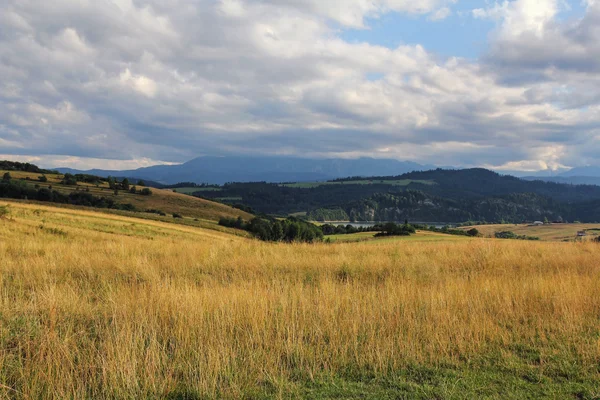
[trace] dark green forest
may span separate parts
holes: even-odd
[[[203,191],[195,194],[201,197],[216,200],[232,198],[257,212],[283,216],[293,213],[307,212],[307,219],[319,221],[397,221],[458,222],[471,221],[516,223],[535,220],[600,222],[600,186],[588,185],[572,185],[538,181],[528,181],[482,169],[450,170],[437,169],[394,176],[369,178],[378,183],[371,184],[353,183],[359,181],[364,182],[365,177],[358,177],[335,180],[345,184],[323,185],[310,188],[297,188],[271,183],[231,183],[223,185],[218,191]],[[431,185],[413,182],[405,186],[396,186],[377,182],[384,181],[413,180],[436,182]]]

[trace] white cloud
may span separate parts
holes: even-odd
[[[10,28],[0,27],[0,130],[4,154],[64,154],[77,157],[81,165],[100,159],[139,160],[141,155],[151,160],[180,161],[211,152],[254,152],[347,157],[363,155],[392,157],[449,165],[514,165],[547,167],[577,164],[580,156],[591,162],[596,159],[592,152],[600,150],[597,138],[600,124],[600,96],[598,6],[590,5],[584,19],[562,23],[556,19],[557,2],[522,0],[499,3],[473,13],[483,18],[498,18],[499,28],[490,41],[491,51],[478,62],[455,58],[442,60],[419,45],[405,45],[393,49],[366,43],[348,43],[340,37],[340,27],[365,28],[365,20],[392,11],[425,15],[434,20],[448,16],[453,1],[364,0],[334,1],[299,0],[223,1],[204,0],[81,2],[58,0],[51,3],[7,0],[0,5],[0,19],[10,21]]]
[[[501,33],[507,36],[519,36],[525,33],[530,33],[539,36],[543,35],[545,29],[548,23],[552,22],[559,10],[559,4],[558,0],[505,0],[501,3],[495,2],[492,7],[476,9],[472,12],[475,18],[489,18],[502,20],[503,22]]]
[[[452,15],[452,11],[447,7],[443,7],[438,10],[430,15],[429,18],[432,21],[440,21],[445,19]]]
[[[412,14],[428,14],[445,8],[446,4],[454,4],[457,0],[422,0],[418,1],[410,0],[329,0],[325,1],[321,0],[265,0],[270,4],[302,10],[333,20],[346,27],[359,28],[365,28],[365,18],[370,17],[377,17],[389,12],[398,12]]]
[[[102,158],[103,159],[60,155],[47,155],[35,156],[4,154],[0,154],[0,159],[8,159],[21,162],[33,163],[45,168],[56,168],[61,167],[85,170],[90,169],[117,170],[125,170],[134,169],[156,165],[173,165],[176,163],[167,162],[145,158],[139,158],[127,160],[121,160]]]
[[[76,53],[83,56],[88,55],[94,51],[85,43],[84,39],[81,38],[76,30],[72,28],[65,28],[62,32],[55,37],[54,42],[54,47],[62,50]]]
[[[120,74],[119,78],[121,83],[126,86],[146,96],[151,98],[155,96],[157,91],[157,85],[155,81],[145,76],[141,75],[132,75],[128,68]]]

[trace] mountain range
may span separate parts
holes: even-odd
[[[539,180],[547,182],[561,183],[575,185],[600,185],[600,167],[590,166],[586,166],[584,167],[576,167],[569,170],[563,171],[553,176],[549,176],[543,173],[539,173],[535,175],[523,176],[520,178],[529,181]]]
[[[184,182],[219,184],[230,182],[304,182],[319,181],[356,176],[393,176],[415,171],[424,171],[438,168],[432,165],[425,165],[413,162],[388,159],[361,158],[355,159],[316,159],[279,156],[207,156],[196,158],[180,165],[158,165],[131,170],[108,170],[94,169],[85,171],[68,168],[54,168],[62,173],[86,173],[104,177],[111,176],[150,180],[166,185]],[[600,167],[588,166],[559,171],[552,176],[546,171],[528,175],[522,172],[515,171],[503,174],[518,176],[527,181],[537,180],[560,183],[600,185]],[[441,167],[448,170],[453,167]]]
[[[165,184],[174,184],[180,182],[187,182],[215,184],[221,184],[229,182],[302,182],[319,181],[354,176],[397,175],[418,170],[427,170],[437,167],[430,165],[423,165],[413,162],[384,159],[361,158],[357,159],[318,159],[283,157],[228,156],[224,157],[208,156],[197,158],[180,165],[159,165],[131,170],[122,170],[118,171],[96,169],[84,171],[67,168],[54,168],[62,173],[85,173],[102,177],[113,176],[150,180]]]

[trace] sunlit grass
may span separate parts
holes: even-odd
[[[369,242],[373,243],[388,242],[429,242],[452,241],[458,241],[467,240],[471,239],[465,236],[453,235],[427,231],[417,231],[417,233],[409,236],[375,237],[377,232],[362,232],[351,234],[328,235],[324,237],[335,243],[350,242]]]
[[[9,218],[0,220],[0,398],[201,398],[380,397],[439,398],[512,397],[593,398],[598,395],[600,348],[600,246],[593,244],[526,242],[479,239],[427,242],[406,240],[329,244],[270,244],[203,229],[109,215],[13,203]]]
[[[577,223],[571,223],[567,224],[548,224],[540,226],[534,226],[530,224],[505,224],[487,225],[475,226],[485,237],[493,237],[495,232],[506,231],[511,231],[518,235],[522,235],[538,237],[542,240],[551,241],[573,241],[578,239],[577,232],[582,231],[588,231],[588,235],[584,240],[588,240],[597,236],[600,231],[600,224],[586,223],[587,224]],[[462,227],[466,230],[471,229],[471,227]]]

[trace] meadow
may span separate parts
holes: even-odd
[[[375,237],[377,232],[362,232],[351,234],[328,235],[325,238],[335,243],[344,242],[370,242],[375,244],[379,244],[383,242],[387,242],[400,241],[404,242],[408,241],[413,242],[427,242],[454,241],[469,240],[469,237],[454,235],[419,230],[414,234],[407,236],[379,237]]]
[[[139,211],[152,210],[159,210],[169,215],[176,213],[188,218],[209,221],[217,220],[222,217],[228,217],[250,219],[252,215],[226,205],[183,194],[172,190],[151,188],[152,195],[146,196],[131,193],[125,190],[120,190],[116,195],[106,182],[97,185],[89,183],[79,182],[75,185],[64,185],[60,183],[65,175],[57,174],[45,174],[48,180],[44,183],[37,181],[41,174],[36,173],[17,171],[9,171],[13,179],[20,180],[27,185],[45,187],[51,186],[55,190],[64,194],[69,194],[76,190],[85,191],[95,196],[110,198],[121,204],[133,204]],[[138,185],[138,191],[144,188]],[[0,171],[1,175],[8,171]],[[135,186],[135,182],[131,182],[131,186]]]
[[[597,399],[600,395],[600,247],[594,243],[530,242],[476,238],[453,241],[387,241],[362,243],[306,244],[272,244],[211,230],[95,212],[2,201],[9,206],[9,214],[0,219],[0,398],[189,399],[228,398],[449,398],[558,398]]]
[[[481,225],[475,226],[483,236],[489,237],[493,237],[496,232],[507,231],[511,231],[518,235],[522,235],[538,237],[542,240],[547,241],[563,241],[590,240],[596,237],[600,234],[600,224],[582,223],[563,223],[559,224],[549,224],[538,226],[527,224],[501,224]],[[582,239],[577,237],[578,231],[586,231],[587,236]],[[473,227],[463,227],[459,229],[468,230]]]
[[[371,185],[378,184],[382,185],[399,186],[407,186],[412,183],[428,185],[434,185],[436,182],[429,180],[412,180],[408,179],[398,180],[367,180],[337,181],[315,182],[307,182],[285,183],[279,185],[281,186],[293,188],[313,188],[321,186],[332,185]]]

